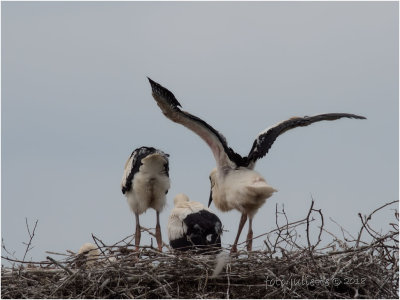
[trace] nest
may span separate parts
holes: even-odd
[[[4,256],[2,258],[12,263],[12,267],[2,267],[1,290],[3,298],[395,298],[399,298],[398,211],[394,210],[395,223],[390,223],[391,229],[385,234],[378,233],[368,223],[374,213],[399,201],[395,201],[384,205],[374,211],[368,216],[360,216],[362,226],[355,237],[341,227],[343,237],[339,238],[324,229],[324,219],[321,211],[314,209],[313,202],[305,219],[289,223],[284,210],[276,212],[277,228],[254,238],[264,238],[265,250],[249,252],[242,250],[235,254],[229,254],[229,249],[210,250],[207,254],[199,254],[191,251],[183,252],[168,250],[161,253],[149,245],[135,252],[131,236],[113,245],[106,245],[99,239],[92,236],[101,253],[91,265],[86,257],[72,253],[64,254],[59,260],[47,255],[47,260],[40,262],[26,262]],[[323,234],[332,237],[327,245],[321,247]],[[316,242],[312,243],[310,231],[316,230]],[[283,219],[284,225],[278,224]]]

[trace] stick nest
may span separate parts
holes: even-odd
[[[254,239],[264,238],[265,249],[251,252],[242,250],[235,254],[229,254],[229,249],[211,251],[206,255],[193,252],[177,252],[170,249],[160,252],[151,247],[143,247],[138,251],[133,250],[132,235],[113,245],[106,245],[93,235],[93,239],[102,254],[88,262],[88,258],[71,252],[67,254],[48,253],[63,256],[57,260],[47,255],[47,260],[39,262],[27,262],[5,256],[1,257],[10,263],[11,267],[2,267],[1,290],[3,298],[394,298],[399,299],[398,213],[397,208],[397,200],[382,206],[374,211],[368,216],[360,216],[362,226],[355,237],[341,227],[342,237],[338,238],[324,228],[324,219],[321,211],[314,208],[312,204],[305,219],[290,223],[284,211],[276,209],[276,228]],[[374,214],[380,210],[390,207],[395,220],[386,234],[378,233],[368,223]],[[329,243],[324,246],[320,246],[325,239],[325,235],[330,237]],[[215,275],[217,263],[221,268],[219,274]],[[9,253],[3,244],[3,252]]]

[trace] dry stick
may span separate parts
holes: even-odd
[[[289,234],[288,225],[289,221],[288,223],[288,219],[284,209],[284,205],[282,203],[282,214],[284,215],[286,222],[287,234]]]
[[[130,235],[121,240],[117,242],[112,245],[111,246],[111,247],[115,247],[116,246],[120,243],[124,242],[126,247],[127,246],[131,243],[129,242],[132,242],[134,239],[134,235]],[[131,241],[127,242],[124,241],[128,239],[129,238],[131,238]]]
[[[312,201],[311,206],[307,215],[307,226],[306,231],[308,246],[308,251],[307,251],[316,269],[315,269],[321,279],[321,274],[318,266],[316,263],[312,252],[314,249],[311,245],[310,239],[309,226],[309,218],[313,210],[314,202],[313,198]]]
[[[348,250],[330,252],[326,254],[318,255],[314,256],[317,258],[325,257],[330,256],[342,254],[360,252],[365,251],[374,247],[381,243],[383,241],[387,239],[389,239],[396,235],[398,235],[398,233],[397,232],[382,237],[382,238],[377,239],[376,241],[369,245],[356,248],[352,249],[346,249]],[[398,249],[398,246],[397,248],[394,249]]]
[[[50,295],[51,296],[47,298],[52,298],[54,294],[55,294],[63,287],[73,279],[74,279],[74,276],[77,276],[75,274],[71,276],[70,276],[55,289]]]
[[[281,236],[281,232],[285,230],[285,229],[288,231],[290,227],[291,226],[295,227],[302,224],[301,223],[301,222],[305,222],[307,220],[305,219],[290,223],[285,224],[287,225],[279,226],[278,223],[278,215],[279,213],[277,209],[277,205],[276,203],[276,208],[275,221],[277,228],[268,232],[257,236],[252,239],[253,240],[254,240],[266,235],[268,236],[271,233],[278,231],[278,237],[276,238],[273,251],[275,252],[276,247],[279,239],[280,237],[282,240],[286,240]],[[245,241],[243,242],[237,244],[240,245],[245,243],[248,241]],[[285,216],[286,218],[286,215],[287,214],[283,213]],[[292,226],[295,225],[297,226]]]
[[[352,242],[356,241],[355,237],[347,230],[344,228],[333,219],[334,218],[329,217],[330,222],[331,221],[338,226],[341,230],[343,238],[346,241],[350,241],[346,238],[345,233],[347,233],[353,240],[350,242]]]
[[[293,241],[293,237],[292,232],[294,230],[289,231],[288,222],[289,224],[288,218],[284,209],[284,205],[282,203],[282,213],[286,221],[286,233],[287,237],[285,239],[286,243],[291,246],[291,251],[293,248],[293,244],[297,246],[295,247],[299,246],[294,242],[296,241]],[[297,231],[296,234],[297,236]]]
[[[320,214],[321,220],[320,233],[319,231],[318,239],[317,243],[313,246],[313,249],[317,249],[316,248],[321,241],[321,237],[324,225],[324,219],[321,209],[317,210],[313,210],[316,211]]]
[[[40,262],[26,261],[15,259],[10,258],[5,256],[1,256],[1,258],[11,262],[15,262],[23,264],[50,264],[48,265],[52,264],[52,263],[44,261]]]
[[[371,219],[373,214],[387,206],[388,206],[397,202],[399,202],[399,200],[395,200],[395,201],[390,202],[383,205],[374,210],[365,220],[366,220],[366,223]],[[356,244],[356,247],[358,247],[361,237],[363,229],[365,228],[364,223],[362,220],[361,213],[358,214],[362,221],[363,225],[360,230]]]
[[[36,221],[31,235],[31,232],[30,232],[28,223],[27,218],[25,218],[26,222],[26,225],[28,232],[30,238],[28,243],[26,244],[27,246],[25,252],[25,253],[22,260],[25,261],[25,258],[30,249],[30,247],[32,240],[34,236],[38,221],[37,219]]]
[[[276,203],[275,216],[275,221],[278,231],[278,235],[275,241],[274,245],[273,249],[274,247],[274,252],[276,251],[276,247],[278,243],[279,239],[281,236],[281,232],[282,232],[281,228],[278,223],[278,203]]]
[[[173,298],[169,293],[165,286],[166,285],[168,284],[163,284],[156,278],[151,274],[146,272],[144,275],[148,275],[149,276],[158,284],[159,284],[160,288],[162,288],[164,291],[168,299],[169,298]]]
[[[68,268],[64,266],[49,256],[45,257],[53,263],[60,267],[71,275],[72,275],[75,273],[73,272]]]
[[[70,257],[70,255],[69,254],[61,253],[50,251],[45,251],[45,253],[55,255]],[[69,252],[71,254],[75,255],[75,253],[71,251],[67,250],[67,252]]]
[[[229,299],[230,285],[230,278],[231,266],[229,263],[226,267],[227,281],[228,284],[226,292],[226,299]]]
[[[2,250],[3,248],[5,252],[9,255],[10,255],[15,259],[16,259],[15,255],[15,251],[12,253],[9,251],[7,249],[4,242],[4,240],[2,237]]]
[[[144,232],[145,231],[151,235],[156,238],[156,235],[147,228],[141,226],[141,228]],[[163,240],[162,242],[162,246],[167,248],[168,250],[172,250],[171,249]]]
[[[334,250],[336,247],[335,243],[336,244],[340,245],[339,246],[339,247],[344,248],[343,242],[334,234],[325,229],[322,230],[335,239],[329,244],[330,246],[328,247],[332,247]],[[330,244],[334,243],[333,244],[333,245]]]
[[[91,234],[94,241],[99,248],[103,247],[107,247],[104,242],[95,236],[94,235],[93,233]],[[102,245],[101,247],[97,244],[96,240],[100,242]]]
[[[374,238],[374,240],[376,240],[380,237],[378,236],[378,237],[371,233],[370,230],[374,231],[377,235],[380,235],[377,233],[368,226],[367,223],[370,220],[366,218],[364,223],[362,216],[359,212],[358,216],[360,217],[362,225],[363,225],[362,229],[365,228],[366,230],[370,235],[370,236]]]
[[[104,257],[106,257],[106,258],[110,264],[111,262],[109,258],[105,253],[102,248],[102,247],[99,246],[97,242],[97,240],[103,244],[103,247],[106,247],[104,243],[101,240],[94,236],[93,232],[92,234],[91,234],[94,241],[99,250],[101,251]]]
[[[330,284],[328,292],[325,287],[318,285],[311,292],[306,285],[269,285],[267,290],[258,288],[265,286],[265,276],[277,281],[297,280],[303,278],[316,278],[315,268],[308,255],[310,248],[306,243],[299,251],[285,252],[286,256],[281,258],[266,255],[265,252],[254,252],[252,256],[238,259],[232,259],[226,274],[217,280],[208,282],[207,287],[214,286],[212,290],[201,293],[205,275],[204,271],[211,270],[214,264],[213,258],[189,254],[161,253],[153,249],[142,248],[142,259],[133,261],[128,255],[116,262],[118,269],[114,270],[109,267],[94,269],[90,271],[79,271],[72,276],[68,275],[62,279],[68,282],[60,286],[60,278],[65,270],[58,267],[53,269],[61,272],[54,276],[38,277],[37,272],[28,269],[24,270],[23,276],[15,277],[15,271],[7,272],[3,279],[2,295],[15,298],[23,296],[29,298],[46,298],[58,287],[57,295],[62,295],[66,298],[88,297],[105,298],[120,296],[133,298],[139,295],[143,297],[149,296],[148,286],[155,283],[153,277],[143,273],[152,274],[159,282],[151,293],[157,297],[166,297],[165,288],[171,296],[187,298],[194,295],[198,298],[209,298],[238,297],[242,295],[253,298],[271,297],[308,298],[317,298],[352,297],[352,292],[339,292]],[[320,256],[312,254],[321,274],[321,279],[328,278],[336,271],[336,278],[366,278],[366,283],[359,292],[359,298],[376,296],[382,298],[397,298],[398,276],[398,260],[395,255],[399,248],[390,248],[398,232],[391,231],[368,247],[353,249],[349,251],[333,252]],[[285,248],[287,243],[296,238],[296,230],[300,223],[291,227],[287,223],[279,229],[282,238],[276,246],[280,249]],[[26,290],[24,285],[27,280],[41,282],[36,289]],[[312,222],[313,216],[311,212],[308,218],[310,235],[313,229]],[[112,280],[101,292],[98,287],[108,279]],[[324,251],[324,248],[313,246],[310,236],[310,247],[315,251]],[[251,283],[252,289],[243,289],[246,278]],[[82,288],[73,285],[82,279],[85,283]],[[322,225],[318,230],[326,232]],[[227,275],[231,281],[227,283]],[[179,295],[176,288],[180,288]],[[64,265],[64,261],[58,261]],[[351,290],[352,286],[346,287]]]
[[[308,247],[310,251],[312,249],[309,235],[309,218],[312,212],[314,204],[314,200],[312,200],[311,206],[309,210],[306,218],[307,222],[306,224],[307,224],[306,230],[307,236]]]
[[[253,240],[257,239],[263,236],[265,236],[277,231],[283,231],[287,225],[284,225],[280,227],[272,230],[266,233],[262,234],[259,235],[253,238]],[[297,221],[289,223],[288,226],[296,227],[297,226],[306,223],[307,219],[305,217],[304,219]],[[246,241],[239,243],[237,244],[240,245],[246,243]],[[311,222],[315,221],[313,220],[309,221]],[[297,225],[295,226],[293,225]],[[290,228],[292,227],[288,227]]]

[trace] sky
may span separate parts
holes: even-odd
[[[255,167],[277,191],[255,215],[253,224],[254,236],[275,229],[275,207],[284,208],[290,221],[305,218],[313,198],[315,208],[323,210],[327,230],[341,232],[332,220],[356,234],[361,226],[357,213],[367,214],[385,203],[399,199],[399,132],[398,128],[399,96],[399,11],[397,2],[80,2],[1,2],[1,233],[4,245],[22,259],[29,238],[25,218],[31,226],[38,220],[32,249],[26,257],[35,261],[45,259],[47,251],[77,251],[84,242],[92,242],[92,232],[109,246],[134,232],[134,217],[120,188],[125,162],[133,150],[141,146],[153,146],[170,154],[171,188],[167,196],[167,204],[161,215],[162,240],[168,242],[166,223],[176,194],[183,193],[207,206],[210,191],[209,174],[215,164],[211,151],[201,139],[189,130],[165,118],[152,97],[146,75],[171,90],[185,110],[203,119],[223,134],[232,148],[246,156],[258,133],[270,126],[291,117],[333,112],[353,113],[365,116],[367,120],[344,119],[333,122],[322,122],[287,132],[278,138],[267,155]],[[225,246],[233,242],[240,216],[237,211],[220,212],[211,204],[211,208],[220,217],[225,230],[222,241]],[[372,221],[373,227],[385,232],[394,212],[386,210],[375,215]],[[149,210],[141,216],[142,226],[155,227],[155,211]],[[143,233],[141,245],[149,245],[151,237]],[[262,238],[253,243],[254,249],[263,249]],[[247,229],[246,224],[240,241],[244,240]]]

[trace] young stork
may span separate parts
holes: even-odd
[[[171,247],[183,251],[199,248],[204,250],[221,247],[222,224],[219,218],[201,203],[189,200],[188,196],[184,194],[178,194],[174,199],[174,208],[169,216],[168,225],[168,235]]]
[[[158,105],[167,118],[188,128],[201,137],[210,147],[216,161],[217,167],[210,173],[211,189],[209,206],[213,200],[218,209],[225,211],[236,209],[242,213],[236,237],[231,251],[236,253],[239,236],[248,217],[249,221],[249,229],[247,237],[247,250],[252,251],[252,219],[257,211],[276,190],[267,184],[264,178],[257,172],[253,170],[257,160],[265,156],[278,136],[291,129],[298,127],[303,127],[319,121],[331,121],[343,118],[365,119],[365,117],[346,113],[330,113],[313,116],[293,117],[263,131],[256,138],[248,155],[243,157],[235,152],[232,148],[228,147],[225,137],[203,120],[180,109],[180,104],[170,91],[149,78],[152,89],[152,94]]]
[[[86,243],[82,245],[77,254],[77,265],[80,266],[84,264],[85,266],[90,267],[94,266],[97,262],[97,261],[100,256],[100,252],[97,246],[91,243]]]
[[[169,170],[169,155],[159,150],[152,147],[140,147],[133,151],[126,163],[121,185],[122,192],[127,198],[128,203],[135,215],[136,221],[135,246],[137,250],[139,249],[141,233],[139,219],[139,215],[143,213],[149,208],[153,208],[156,212],[156,238],[159,250],[162,251],[162,242],[161,231],[159,221],[159,215],[166,203],[166,195],[170,187]]]

